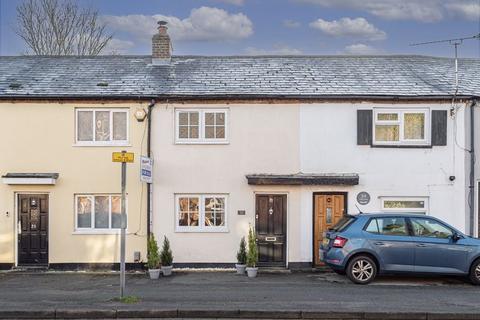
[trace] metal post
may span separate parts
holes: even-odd
[[[122,299],[124,297],[125,285],[125,258],[126,236],[126,162],[122,162],[121,166],[121,189],[122,193],[121,202],[121,234],[120,257],[120,286],[121,288],[120,295]],[[127,151],[122,151],[123,155]]]

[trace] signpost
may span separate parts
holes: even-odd
[[[123,298],[125,289],[125,258],[126,236],[126,163],[134,163],[134,153],[129,153],[125,151],[120,152],[112,152],[112,162],[121,162],[121,189],[122,193],[121,200],[121,234],[120,257],[120,297]]]

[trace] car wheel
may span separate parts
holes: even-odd
[[[480,285],[480,259],[477,259],[473,264],[470,270],[470,281],[473,283],[471,284]]]
[[[353,282],[357,284],[367,284],[374,280],[377,274],[377,268],[375,263],[370,257],[361,255],[353,258],[348,264],[347,271],[346,273],[348,278]]]

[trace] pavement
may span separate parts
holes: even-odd
[[[460,278],[427,278],[381,277],[373,283],[365,286],[352,284],[345,277],[331,273],[260,274],[254,280],[231,272],[175,272],[174,276],[151,280],[144,274],[127,274],[126,295],[138,297],[139,302],[127,304],[113,300],[119,295],[119,275],[115,273],[29,273],[7,272],[0,274],[0,318],[141,318],[271,318],[362,319],[480,319],[480,288],[472,285]]]

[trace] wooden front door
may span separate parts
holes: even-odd
[[[314,260],[314,265],[319,266],[323,265],[319,257],[319,252],[320,246],[323,240],[323,233],[336,224],[345,214],[346,194],[335,194],[314,194],[314,250],[313,254]]]
[[[49,206],[48,195],[44,194],[22,194],[18,196],[18,256],[18,265],[44,265],[48,264],[48,218]]]
[[[287,195],[278,195],[273,194],[269,195],[256,195],[256,235],[258,240],[259,262],[259,266],[273,267],[277,266],[282,267],[286,266],[286,241],[287,199]]]

